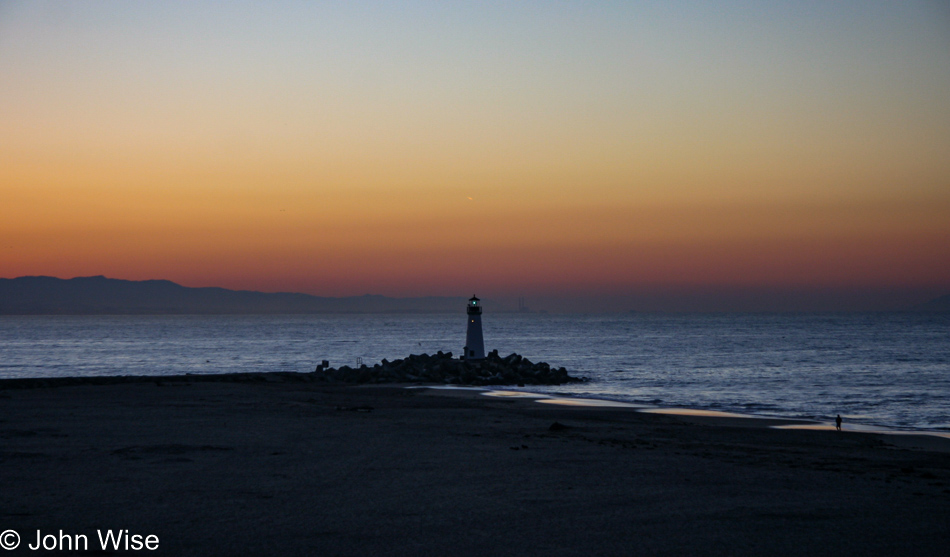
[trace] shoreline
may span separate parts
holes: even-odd
[[[774,423],[770,427],[790,429],[836,431],[834,422],[813,419],[695,408],[634,403],[606,398],[588,397],[576,397],[553,394],[549,395],[532,391],[515,391],[511,388],[499,390],[503,392],[509,390],[514,393],[523,393],[538,402],[558,403],[573,406],[610,407],[624,408],[637,412],[663,414],[679,416],[703,416],[714,419],[725,420],[736,418],[740,419],[757,420]],[[863,433],[885,435],[919,435],[946,439],[950,449],[950,432],[941,430],[913,429],[897,429],[892,427],[874,424],[849,423],[842,423],[842,433]]]
[[[545,403],[567,408],[607,409],[668,416],[713,426],[745,427],[769,429],[834,432],[838,434],[859,434],[885,436],[897,446],[910,449],[917,448],[927,450],[950,453],[950,433],[924,430],[899,430],[878,426],[867,426],[859,424],[843,424],[841,432],[837,431],[833,423],[815,420],[677,407],[665,407],[596,398],[544,394],[531,391],[518,391],[511,389],[494,389],[481,387],[420,386],[411,388],[449,390],[480,391],[482,395],[495,396],[510,400]],[[890,439],[891,436],[903,437],[903,440]]]

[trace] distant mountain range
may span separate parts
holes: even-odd
[[[460,312],[466,303],[464,297],[437,297],[393,298],[376,295],[334,298],[295,293],[265,293],[253,291],[238,291],[212,287],[198,288],[185,287],[167,280],[132,281],[108,278],[101,276],[61,279],[53,277],[37,276],[0,280],[0,314],[15,315],[44,314],[298,314],[321,313],[395,313]]]
[[[467,297],[429,297],[397,298],[375,295],[348,297],[320,297],[297,293],[268,293],[230,290],[216,287],[190,288],[165,280],[129,281],[98,276],[67,279],[37,276],[0,280],[0,315],[85,314],[304,314],[327,313],[459,313],[465,305]],[[574,307],[570,301],[551,297],[537,299],[540,305],[564,312],[594,312],[617,311],[621,308],[654,306],[648,311],[882,311],[861,297],[856,303],[847,290],[840,294],[821,293],[790,302],[782,293],[716,292],[690,296],[690,292],[667,294],[654,300],[643,294]],[[885,311],[950,312],[950,294],[917,305],[893,303]],[[498,299],[497,312],[515,311]],[[749,306],[749,297],[762,298],[766,301]]]

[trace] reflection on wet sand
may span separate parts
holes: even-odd
[[[649,406],[608,400],[576,398],[546,398],[536,401],[541,403],[568,406],[599,407],[606,407],[629,408],[638,409],[649,408]]]
[[[641,412],[650,413],[665,414],[687,416],[717,417],[726,418],[756,418],[761,419],[764,417],[757,416],[717,411],[679,408],[653,408],[640,410]]]
[[[490,391],[482,393],[487,396],[509,398],[545,399],[550,398],[548,395],[530,392],[497,390],[499,391]]]

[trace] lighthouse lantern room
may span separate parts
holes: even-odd
[[[480,300],[474,296],[468,300],[467,309],[467,319],[468,317],[466,340],[466,345],[463,350],[463,358],[469,360],[480,360],[485,358],[484,345],[482,330],[481,319],[482,308],[479,304]]]

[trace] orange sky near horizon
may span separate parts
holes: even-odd
[[[653,286],[950,288],[950,14],[923,2],[896,7],[883,2],[792,3],[750,8],[735,2],[665,6],[637,2],[587,7],[583,3],[465,6],[355,4],[349,7],[285,3],[263,6],[11,2],[0,10],[0,277],[105,275],[136,280],[164,278],[189,286],[304,292],[326,296],[380,294],[393,296],[581,292],[622,294]]]

